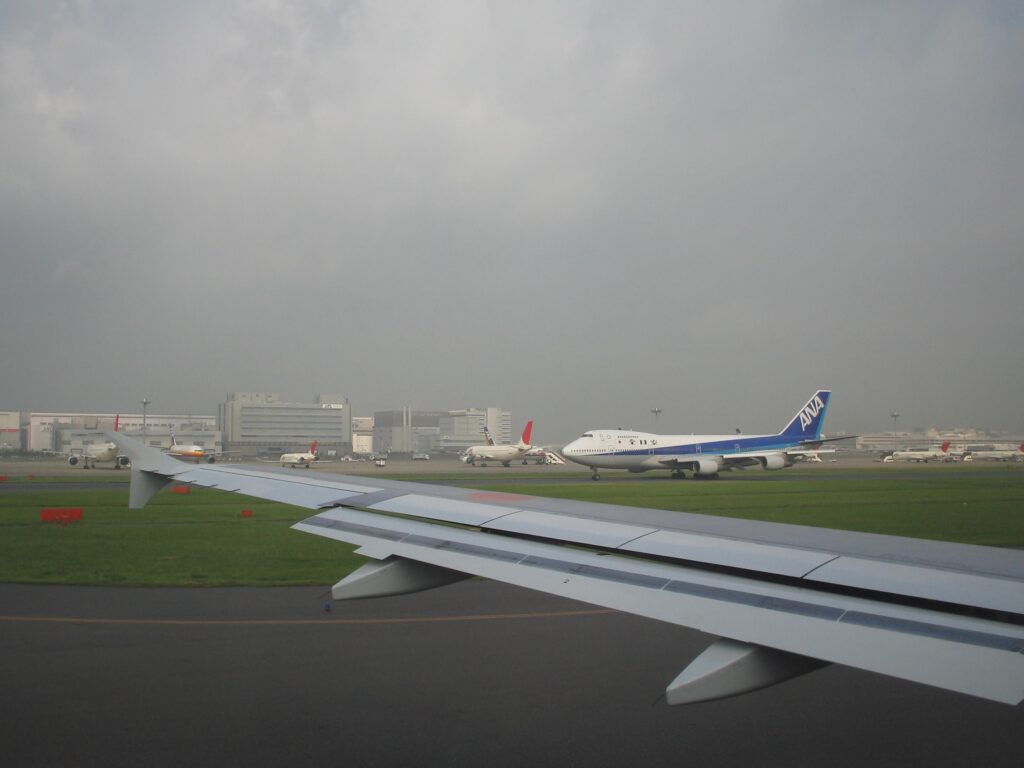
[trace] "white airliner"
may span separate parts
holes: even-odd
[[[318,461],[318,456],[317,451],[318,441],[314,440],[311,444],[309,450],[306,452],[286,453],[281,455],[280,460],[282,467],[289,465],[293,468],[299,466],[303,466],[308,469],[311,463]]]
[[[213,452],[208,453],[205,448],[196,444],[188,445],[177,444],[175,436],[172,431],[171,436],[171,447],[165,450],[166,453],[179,458],[186,459],[193,459],[197,463],[204,461],[211,464],[216,462],[216,456]]]
[[[944,461],[951,458],[949,452],[951,441],[944,441],[940,447],[920,448],[913,448],[894,451],[889,455],[892,461],[903,461],[923,463],[927,463],[930,461]]]
[[[665,700],[670,705],[709,701],[770,686],[834,663],[1013,705],[1024,699],[1024,551],[819,528],[400,481],[385,478],[317,473],[298,478],[292,473],[226,465],[192,466],[116,433],[106,433],[132,460],[129,507],[138,510],[168,483],[188,483],[295,505],[311,511],[293,529],[355,546],[368,561],[331,587],[334,600],[362,599],[412,593],[477,576],[697,630],[710,637],[710,645],[666,685]],[[636,654],[643,655],[644,637],[636,637]],[[624,667],[636,666],[636,658],[625,658]],[[849,679],[836,674],[833,684]]]
[[[484,430],[486,445],[472,446],[466,449],[461,458],[463,462],[475,466],[478,461],[483,468],[487,461],[496,461],[507,467],[514,461],[522,459],[524,464],[526,463],[525,455],[534,448],[530,444],[533,422],[532,420],[527,422],[518,444],[504,445],[495,445],[485,426]]]
[[[126,455],[119,454],[117,445],[113,442],[107,442],[99,444],[84,446],[82,453],[72,454],[67,458],[69,466],[77,466],[80,462],[85,470],[96,468],[96,462],[113,462],[113,469],[120,469],[129,465],[130,461]],[[115,417],[114,432],[118,432],[119,420],[119,415]]]
[[[820,390],[813,395],[781,432],[773,435],[664,435],[622,430],[590,430],[564,448],[561,453],[565,458],[593,468],[593,480],[600,480],[599,468],[625,469],[635,473],[656,469],[671,469],[674,476],[681,477],[689,470],[696,477],[716,477],[720,471],[757,465],[766,470],[779,470],[812,453],[817,453],[823,442],[848,438],[821,438],[821,429],[831,393],[827,390]]]
[[[963,461],[985,460],[1008,461],[1024,461],[1024,443],[1022,443],[1015,449],[1008,446],[988,445],[968,445],[965,450],[963,456]]]

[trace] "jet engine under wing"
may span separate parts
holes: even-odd
[[[668,703],[684,703],[737,694],[784,680],[830,661],[1010,704],[1024,699],[1024,552],[643,509],[321,473],[299,476],[223,465],[189,466],[120,435],[111,435],[132,458],[132,506],[139,506],[162,484],[174,480],[276,500],[319,511],[293,528],[352,544],[374,561],[335,585],[335,597],[361,597],[414,591],[456,581],[461,573],[481,576],[704,631],[722,637],[667,686]]]

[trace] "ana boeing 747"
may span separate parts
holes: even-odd
[[[821,431],[831,392],[819,389],[800,409],[781,432],[771,435],[662,435],[622,430],[591,430],[563,448],[562,455],[566,458],[592,468],[594,481],[600,479],[599,468],[622,469],[637,473],[659,468],[671,470],[675,476],[682,477],[687,470],[695,477],[717,477],[721,470],[758,466],[767,470],[779,470],[810,454],[815,454],[823,442],[847,438],[821,438]]]

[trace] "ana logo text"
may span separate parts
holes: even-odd
[[[823,403],[819,396],[815,396],[802,410],[799,414],[800,423],[802,429],[806,430],[812,423],[824,407]]]

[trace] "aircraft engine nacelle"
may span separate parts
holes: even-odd
[[[118,465],[122,467],[128,467],[130,463],[130,460],[128,456],[119,456],[116,460]]]
[[[206,462],[210,464],[214,464],[217,458],[213,455],[211,455],[206,458]]]
[[[68,457],[68,464],[71,466],[75,466],[79,463],[80,457],[76,455],[72,455]]]
[[[706,459],[702,458],[695,461],[693,473],[697,475],[716,475],[720,470],[720,466],[718,462],[712,459]]]
[[[778,470],[783,469],[786,465],[786,458],[781,454],[776,453],[767,455],[761,458],[761,463],[764,470]]]

